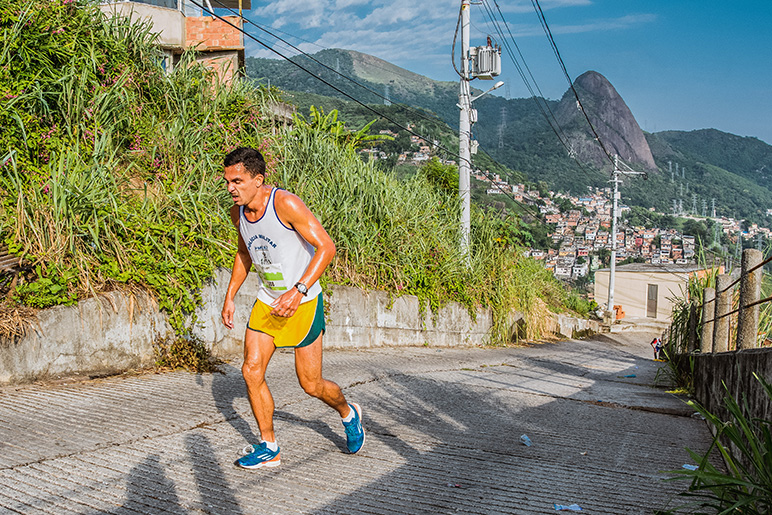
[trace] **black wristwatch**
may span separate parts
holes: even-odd
[[[308,291],[308,287],[304,284],[300,282],[299,282],[294,285],[294,286],[302,295],[307,296]]]

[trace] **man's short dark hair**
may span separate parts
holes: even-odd
[[[239,147],[226,155],[224,159],[224,167],[229,167],[237,164],[242,163],[247,172],[253,177],[260,175],[265,176],[266,165],[263,155],[258,151],[252,148],[246,147]]]

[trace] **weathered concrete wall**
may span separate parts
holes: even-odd
[[[175,7],[162,7],[130,1],[123,1],[100,5],[100,9],[108,16],[112,16],[116,14],[129,18],[135,22],[139,20],[151,22],[152,26],[151,32],[159,34],[159,45],[165,48],[183,49],[185,45],[185,15]]]
[[[10,341],[0,341],[0,383],[17,383],[43,378],[84,373],[91,374],[109,374],[153,363],[153,342],[171,332],[171,328],[151,298],[146,295],[128,296],[114,291],[96,298],[85,300],[72,307],[61,306],[39,311],[31,332],[26,337]]]
[[[581,319],[573,316],[562,314],[554,314],[549,328],[551,332],[568,338],[573,338],[601,332],[602,326],[601,322],[587,319]]]
[[[418,299],[413,296],[404,296],[394,300],[393,306],[389,308],[389,296],[383,292],[367,292],[354,288],[336,286],[327,298],[329,308],[325,346],[336,348],[361,348],[387,346],[413,346],[425,344],[444,347],[483,344],[491,325],[491,314],[489,310],[478,310],[474,321],[466,308],[458,304],[451,304],[440,310],[436,317],[427,309],[421,316]]]
[[[0,341],[0,383],[14,383],[73,375],[104,375],[153,364],[153,342],[173,336],[173,331],[152,300],[145,295],[131,296],[116,291],[93,299],[88,299],[72,307],[58,307],[40,311],[32,334],[12,342]],[[416,297],[407,296],[396,299],[392,307],[388,309],[388,295],[381,292],[363,292],[357,288],[335,287],[326,295],[327,311],[327,332],[324,342],[326,348],[357,348],[412,345],[457,346],[483,343],[491,324],[490,311],[479,311],[475,323],[463,307],[456,305],[446,306],[434,319],[430,312],[421,317]],[[232,358],[241,355],[246,322],[257,292],[257,279],[252,273],[236,296],[235,328],[230,331],[222,325],[220,313],[230,275],[229,271],[221,269],[202,292],[203,305],[197,312],[197,322],[192,333],[208,344],[214,355],[223,358]]]
[[[772,404],[764,393],[760,384],[753,376],[754,372],[772,384],[772,348],[761,348],[711,354],[694,354],[694,371],[695,399],[713,413],[726,420],[728,414],[724,409],[723,400],[727,393],[724,384],[728,387],[728,392],[741,403],[744,396],[754,417],[772,421]]]

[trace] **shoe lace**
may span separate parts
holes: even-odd
[[[262,443],[258,445],[248,445],[242,449],[242,453],[245,454],[251,454],[255,452],[257,452],[261,449],[267,449],[267,445],[266,447],[264,443]]]
[[[348,437],[354,437],[358,435],[359,431],[358,425],[356,419],[344,424],[344,430]]]

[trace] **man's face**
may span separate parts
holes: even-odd
[[[259,189],[263,183],[263,176],[259,174],[253,178],[241,163],[236,164],[225,168],[223,176],[227,189],[236,205],[248,205],[256,196]]]

